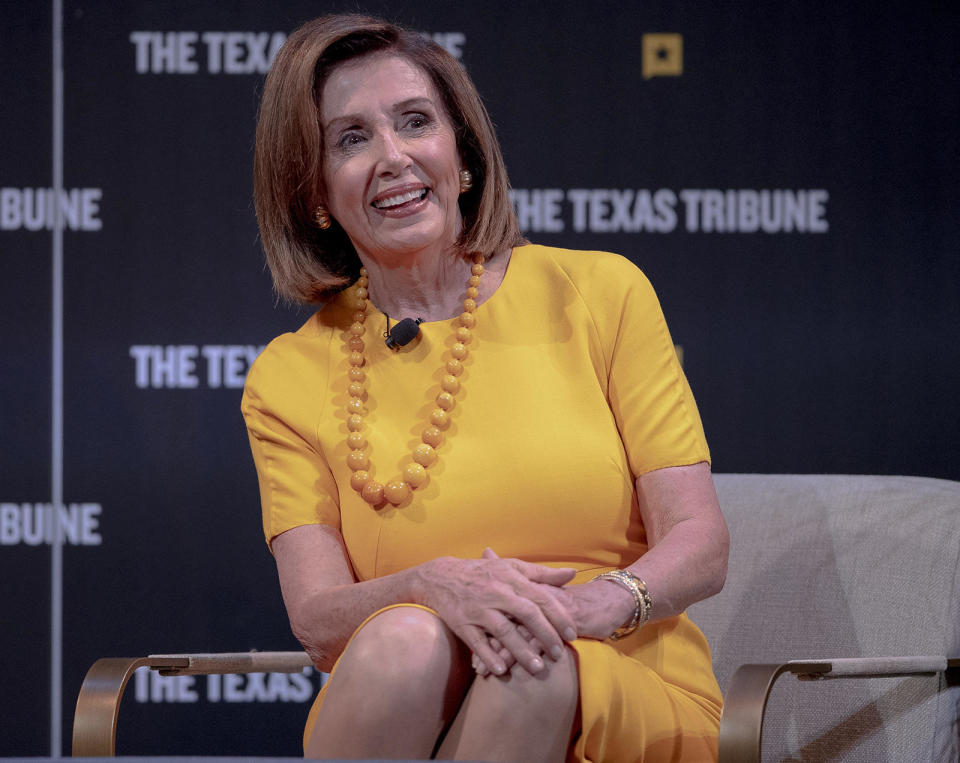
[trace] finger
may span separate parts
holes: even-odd
[[[564,640],[573,642],[577,637],[577,625],[572,613],[568,609],[569,595],[561,589],[551,586],[522,581],[515,586],[515,592],[519,598],[511,607],[503,609],[519,624],[523,624],[539,642],[546,653],[558,660],[564,652]]]
[[[472,655],[471,663],[472,667],[478,676],[483,677],[490,674],[490,670],[484,662],[475,654]]]
[[[503,645],[498,639],[492,637],[488,639],[491,649],[497,653],[503,661],[506,668],[509,669],[516,661],[513,655]]]
[[[528,631],[539,642],[538,653],[548,653],[554,659],[559,659],[563,652],[562,638],[572,642],[576,637],[575,620],[556,599],[538,587],[543,584],[528,585],[538,577],[553,577],[558,587],[569,581],[575,574],[574,570],[567,568],[551,568],[510,558],[509,564],[521,577],[513,583],[515,593],[537,605],[542,611],[543,618],[537,613],[522,609],[509,613],[517,615],[515,619],[522,624],[526,618],[534,618],[526,623],[534,629]],[[492,548],[488,547],[482,551],[482,557],[487,560],[494,560],[499,558]]]
[[[557,586],[562,586],[571,581],[576,576],[576,570],[572,568],[553,568],[516,559],[510,560],[518,571],[533,582],[542,583]]]
[[[503,646],[516,660],[520,664],[532,674],[538,673],[545,668],[539,652],[532,647],[529,642],[520,635],[514,622],[497,612],[491,612],[488,618],[489,624],[487,628],[492,637],[497,639]],[[544,618],[544,623],[549,630],[549,625]],[[554,632],[554,639],[558,638]]]
[[[491,671],[498,675],[502,675],[507,671],[507,667],[503,662],[496,651],[491,648],[488,637],[481,628],[473,625],[464,625],[458,628],[452,628],[456,634],[471,650],[479,661]]]
[[[522,637],[528,641],[534,649],[540,651],[541,653],[545,653],[543,646],[530,632],[526,627],[519,623],[518,627],[518,631]]]
[[[533,636],[526,627],[521,624],[518,627],[518,631],[530,644],[532,648],[541,654],[547,654],[547,650],[543,646],[538,639]],[[561,653],[557,654],[551,654],[550,656],[558,660]]]
[[[484,623],[488,631],[500,638],[501,643],[512,652],[525,667],[532,662],[528,655],[546,653],[555,659],[563,653],[563,639],[540,605],[537,599],[554,608],[558,607],[533,584],[526,583],[518,586],[515,594],[503,607],[501,611],[492,611],[491,615],[495,628]],[[535,649],[528,640],[517,631],[517,625],[523,625],[541,647]],[[555,617],[561,627],[570,627],[572,620]],[[509,616],[508,626],[503,624],[498,616],[504,614]]]

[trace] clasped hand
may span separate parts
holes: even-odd
[[[504,674],[515,660],[533,674],[544,669],[542,654],[558,660],[563,653],[565,640],[570,642],[578,636],[574,619],[557,594],[575,576],[575,570],[568,568],[552,568],[515,559],[501,559],[488,548],[481,559],[438,558],[424,565],[426,589],[424,603],[433,608],[447,625],[471,650],[479,662],[497,674]]]
[[[503,675],[516,661],[532,674],[544,669],[543,656],[557,660],[563,655],[564,641],[572,641],[578,637],[605,638],[619,623],[606,623],[598,595],[613,593],[604,586],[599,590],[592,584],[564,588],[576,574],[572,568],[551,568],[515,559],[501,559],[489,548],[479,560],[444,557],[428,563],[429,588],[425,601],[472,651],[477,672]]]

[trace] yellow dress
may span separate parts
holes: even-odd
[[[655,469],[710,460],[698,412],[679,364],[657,299],[647,279],[632,263],[616,254],[527,246],[515,248],[502,285],[479,309],[452,418],[428,482],[404,506],[373,509],[349,485],[346,409],[349,366],[345,342],[353,311],[345,292],[332,299],[295,333],[281,335],[266,348],[249,373],[242,406],[258,471],[266,541],[295,526],[322,522],[340,529],[357,580],[381,576],[445,555],[477,559],[488,545],[501,556],[578,569],[576,584],[608,569],[627,567],[647,550],[634,488],[635,476]],[[619,642],[577,639],[582,731],[570,752],[571,761],[706,760],[715,758],[721,699],[705,638],[684,614],[655,622]],[[366,325],[367,411],[364,428],[375,479],[384,483],[399,476],[428,421],[452,343],[454,321],[425,322],[416,341],[397,354],[383,345],[386,317],[370,305]]]

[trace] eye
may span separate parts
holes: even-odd
[[[336,145],[340,148],[353,148],[363,142],[364,137],[359,131],[349,131],[340,136]]]
[[[405,124],[405,126],[411,129],[416,130],[422,129],[428,125],[430,121],[426,115],[422,113],[413,113],[408,115]]]

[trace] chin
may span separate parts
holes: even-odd
[[[409,235],[399,235],[378,239],[374,244],[371,251],[378,251],[391,255],[406,255],[429,249],[441,250],[454,248],[456,243],[456,236],[446,233],[439,235],[435,232],[430,233],[410,230]]]

